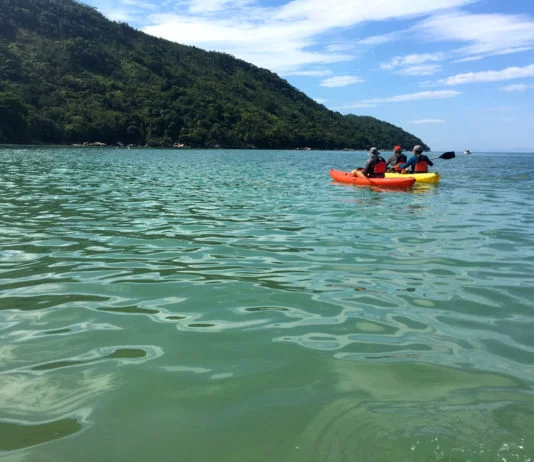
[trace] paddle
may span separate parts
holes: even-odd
[[[449,152],[446,152],[441,155],[441,156],[433,158],[431,158],[431,160],[440,159],[448,160],[449,159],[455,158],[455,152],[451,152],[453,151]]]

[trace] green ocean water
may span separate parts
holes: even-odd
[[[350,170],[364,164],[364,152],[89,149],[0,147],[0,459],[8,461],[215,461],[219,462],[470,461],[533,461],[534,452],[534,154],[476,153],[434,162],[442,178],[439,185],[416,186],[411,191],[380,191],[331,183],[328,169]]]

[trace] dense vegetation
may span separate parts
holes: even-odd
[[[177,142],[196,147],[222,146],[233,147],[284,148],[309,147],[321,149],[368,148],[373,145],[389,150],[396,144],[409,145],[422,144],[421,140],[397,127],[370,117],[346,116],[328,110],[308,97],[268,70],[261,69],[223,53],[209,52],[151,37],[124,24],[109,21],[92,8],[71,0],[0,0],[0,143],[76,143],[97,141],[107,143],[170,145]]]

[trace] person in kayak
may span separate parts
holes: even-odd
[[[363,173],[366,177],[371,178],[383,178],[386,176],[384,174],[386,170],[386,162],[384,158],[380,154],[376,147],[372,147],[369,152],[369,158],[366,163],[363,169]]]
[[[423,149],[421,145],[416,145],[413,149],[413,153],[414,155],[409,158],[408,161],[399,165],[399,168],[404,172],[408,171],[408,173],[428,173],[428,165],[433,166],[433,162],[425,155],[423,153]]]
[[[407,155],[403,154],[401,146],[398,145],[394,147],[394,152],[392,156],[387,160],[386,167],[391,166],[388,171],[401,173],[402,169],[398,166],[407,161]]]

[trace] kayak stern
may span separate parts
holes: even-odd
[[[385,178],[402,178],[411,177],[415,178],[418,183],[431,183],[435,184],[440,182],[440,175],[438,172],[418,173],[409,173],[405,174],[394,172],[389,172],[385,173]]]

